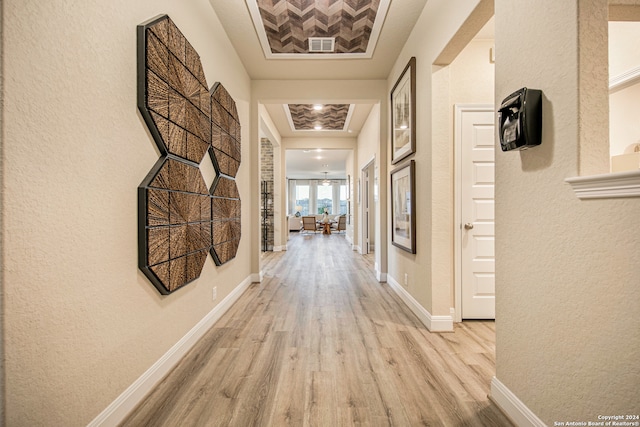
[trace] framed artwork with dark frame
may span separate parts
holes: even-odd
[[[391,163],[394,164],[416,152],[416,58],[412,57],[408,63],[391,91],[391,142],[392,148],[391,159]]]
[[[415,160],[411,161],[398,167],[391,171],[391,191],[392,199],[391,203],[392,233],[392,244],[412,254],[416,254],[416,236],[415,197]]]

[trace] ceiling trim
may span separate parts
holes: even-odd
[[[346,59],[368,59],[372,58],[377,44],[382,27],[388,11],[391,0],[380,0],[374,23],[372,29],[367,47],[366,52],[362,53],[273,53],[271,50],[258,5],[257,0],[245,0],[248,9],[261,46],[266,59],[302,59],[306,60],[310,59],[315,60]]]

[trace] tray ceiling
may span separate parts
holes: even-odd
[[[389,0],[246,0],[256,30],[266,57],[271,59],[278,58],[286,59],[297,58],[306,59],[313,58],[320,59],[353,57],[354,58],[370,58],[375,48],[379,34],[389,6]],[[332,53],[322,52],[309,52],[309,37],[335,38],[335,48]]]
[[[287,113],[291,129],[295,131],[324,130],[322,131],[346,131],[349,125],[352,109],[350,104],[327,104],[323,105],[305,104],[285,104],[285,112]]]

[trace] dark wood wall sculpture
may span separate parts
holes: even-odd
[[[138,188],[138,236],[139,268],[162,294],[168,294],[199,277],[209,252],[218,266],[235,258],[241,235],[240,199],[235,179],[241,160],[240,125],[234,100],[219,82],[209,91],[199,56],[177,27],[167,15],[161,15],[137,26],[138,50],[138,107],[162,155]],[[213,163],[217,176],[208,190],[198,166],[204,158]]]

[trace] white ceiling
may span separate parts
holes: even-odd
[[[325,175],[324,172],[327,172],[327,179],[346,179],[345,167],[347,158],[351,150],[328,149],[316,150],[299,150],[287,150],[285,154],[286,158],[286,177],[290,179],[324,179]]]

